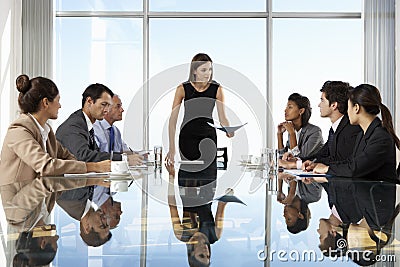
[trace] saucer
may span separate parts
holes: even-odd
[[[119,172],[112,172],[111,171],[110,176],[116,177],[114,176],[126,176],[130,175],[129,171],[121,173]]]

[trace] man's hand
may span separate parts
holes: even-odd
[[[133,155],[128,155],[128,162],[129,166],[133,166],[142,165],[143,163],[144,156],[137,154],[131,154]]]

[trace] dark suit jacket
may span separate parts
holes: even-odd
[[[77,220],[80,221],[85,209],[87,201],[90,197],[90,187],[88,186],[86,187],[80,188],[72,190],[65,191],[60,195],[56,201],[57,204],[67,213],[72,217]]]
[[[329,179],[327,190],[329,205],[331,209],[334,205],[343,223],[358,223],[363,217],[362,213],[357,201],[355,191],[356,193],[356,185],[349,179],[344,180],[342,179]]]
[[[96,150],[89,149],[89,133],[86,121],[82,110],[80,109],[71,114],[68,119],[63,122],[58,128],[56,132],[56,136],[57,140],[67,148],[78,160],[88,162],[96,162],[104,160],[110,159],[110,154],[106,152],[100,152],[96,144],[95,143]],[[121,154],[117,153],[113,153],[113,160],[122,160]]]
[[[365,134],[361,131],[357,138],[352,157],[346,160],[333,162],[329,163],[329,169],[327,173],[334,176],[347,177],[358,177],[371,180],[385,180],[392,181],[396,180],[396,150],[393,138],[382,125],[381,121],[377,116],[369,126]]]
[[[357,125],[351,125],[347,114],[345,114],[339,124],[335,132],[332,147],[333,148],[331,152],[329,151],[328,142],[326,142],[320,151],[314,155],[306,158],[302,158],[302,160],[313,159],[315,158],[317,163],[318,162],[328,165],[334,161],[344,160],[352,156],[355,143],[357,136],[361,132],[361,128]]]

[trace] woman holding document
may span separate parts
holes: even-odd
[[[217,106],[219,120],[222,126],[229,126],[229,122],[225,113],[223,88],[212,79],[213,73],[212,59],[206,54],[200,53],[193,57],[190,68],[189,80],[177,86],[172,107],[171,116],[169,122],[169,151],[166,157],[166,162],[174,162],[175,152],[175,137],[177,120],[181,103],[184,101],[185,112],[179,135],[179,151],[182,160],[203,160],[205,164],[209,164],[215,160],[217,144],[217,137],[215,128],[208,124],[214,124],[212,116],[213,108]],[[227,137],[233,137],[235,133],[226,133]]]
[[[360,125],[363,131],[360,132],[356,140],[353,155],[348,160],[334,162],[327,166],[320,163],[314,168],[314,172],[319,173],[326,173],[334,176],[349,177],[357,177],[375,180],[386,180],[393,181],[396,177],[396,148],[400,149],[400,141],[393,128],[392,116],[388,109],[381,101],[381,96],[377,88],[368,84],[362,84],[349,91],[348,110],[349,120],[352,125]],[[382,120],[377,116],[381,112]]]
[[[72,154],[57,141],[53,132],[46,120],[53,119],[57,119],[59,110],[61,106],[59,101],[60,97],[57,86],[50,80],[46,78],[40,77],[29,79],[27,75],[20,75],[16,81],[16,85],[19,92],[18,103],[21,110],[21,114],[9,127],[3,143],[1,152],[0,173],[2,173],[0,180],[0,186],[1,196],[8,220],[13,213],[12,209],[7,209],[8,206],[15,206],[18,204],[12,202],[22,198],[17,195],[26,186],[38,188],[45,188],[38,185],[40,184],[46,185],[41,176],[60,176],[67,173],[106,172],[110,171],[110,160],[95,163],[89,162],[88,163],[77,161]],[[74,188],[86,186],[86,184],[70,183],[66,182],[50,190],[51,192],[68,189],[65,187],[70,187]],[[103,180],[98,181],[93,180],[89,183],[104,184]]]

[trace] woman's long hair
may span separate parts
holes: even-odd
[[[392,137],[394,141],[397,148],[400,149],[400,141],[396,134],[394,129],[393,124],[392,116],[388,108],[382,103],[382,99],[379,90],[375,86],[368,84],[361,84],[353,89],[349,90],[349,99],[353,105],[357,104],[363,107],[365,111],[369,114],[373,115],[377,115],[381,112],[382,120],[382,125],[389,133]]]

